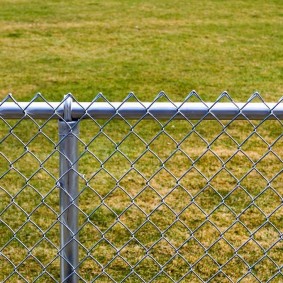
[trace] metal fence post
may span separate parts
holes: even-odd
[[[60,187],[60,268],[61,282],[70,283],[77,283],[79,278],[77,273],[78,259],[78,241],[77,239],[78,223],[78,166],[77,162],[78,156],[78,141],[77,137],[79,133],[78,125],[78,121],[71,121],[71,98],[67,98],[64,107],[64,120],[59,122],[59,136],[60,140],[59,143],[60,159],[59,163],[60,169],[60,177],[59,181]]]

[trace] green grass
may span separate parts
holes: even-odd
[[[173,121],[168,124],[154,121],[95,121],[85,120],[80,122],[79,152],[81,156],[79,166],[80,211],[79,215],[80,265],[78,269],[83,279],[88,282],[96,278],[96,282],[113,282],[102,270],[118,282],[143,282],[166,282],[178,281],[185,275],[183,282],[200,282],[198,277],[210,282],[237,282],[247,271],[249,264],[251,272],[239,282],[265,282],[274,275],[272,282],[282,282],[282,275],[274,276],[282,262],[282,241],[279,236],[283,229],[282,190],[282,174],[275,175],[282,170],[282,124],[277,121],[255,122],[239,121],[229,122],[204,121],[198,124],[194,121]],[[100,91],[111,101],[122,101],[131,90],[143,101],[152,101],[162,89],[175,101],[182,101],[192,89],[196,89],[205,101],[214,101],[223,90],[227,90],[236,101],[245,101],[257,89],[267,101],[277,101],[282,95],[283,54],[282,1],[137,1],[50,1],[0,0],[0,98],[4,98],[10,91],[18,101],[28,101],[39,91],[50,101],[60,101],[65,93],[72,92],[79,101],[91,101]],[[49,121],[45,126],[43,121],[7,121],[0,121],[0,281],[11,282],[53,282],[59,279],[59,225],[57,219],[59,211],[59,195],[57,186],[59,154],[54,148],[58,140],[57,122]],[[44,267],[46,274],[36,279]],[[136,274],[130,274],[131,270],[127,262],[131,265]],[[271,144],[273,151],[265,156]],[[220,135],[224,124],[226,133]],[[264,255],[269,255],[261,261],[257,261]],[[217,273],[220,265],[223,273]],[[156,277],[162,266],[163,272]],[[187,274],[191,267],[194,272]],[[237,250],[237,256],[231,259]]]
[[[159,91],[164,90],[173,100],[181,100],[194,88],[207,100],[214,100],[223,90],[227,90],[235,99],[244,101],[257,89],[268,100],[277,100],[282,94],[282,18],[282,5],[281,1],[177,1],[67,1],[2,1],[0,15],[0,39],[1,49],[0,58],[1,66],[0,73],[1,97],[11,92],[20,100],[28,100],[37,92],[41,92],[49,99],[60,100],[65,93],[72,92],[81,100],[90,101],[98,92],[102,92],[111,100],[122,100],[128,92],[134,91],[140,99],[151,101]]]

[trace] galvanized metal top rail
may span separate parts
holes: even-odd
[[[114,118],[119,119],[123,118],[128,119],[150,119],[154,118],[159,119],[184,119],[197,120],[201,119],[212,120],[216,119],[225,120],[235,119],[240,120],[249,119],[253,120],[274,119],[283,119],[283,103],[254,103],[250,102],[246,103],[220,102],[211,103],[193,102],[174,103],[168,102],[156,102],[152,103],[146,102],[84,102],[80,103],[76,102],[72,102],[69,106],[71,110],[69,114],[72,120],[85,119],[85,118],[104,119]],[[6,119],[19,119],[23,118],[44,119],[59,119],[64,117],[64,106],[68,100],[61,102],[3,102],[0,106],[0,117]]]

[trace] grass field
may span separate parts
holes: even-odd
[[[111,282],[215,282],[283,282],[281,273],[283,245],[281,237],[283,228],[282,192],[282,126],[279,121],[253,122],[243,121],[225,122],[209,121],[173,121],[169,123],[152,121],[83,121],[80,126],[79,152],[81,156],[79,165],[80,209],[79,217],[80,263],[79,270],[82,281]],[[50,1],[0,0],[0,99],[4,98],[10,91],[18,101],[28,101],[39,91],[50,101],[60,101],[65,93],[72,92],[79,101],[91,101],[100,91],[111,101],[122,101],[131,90],[143,101],[152,101],[162,89],[175,101],[182,101],[192,89],[196,89],[204,101],[214,101],[222,91],[227,90],[236,101],[245,101],[258,89],[266,101],[276,101],[282,96],[283,62],[283,5],[281,1],[186,1],[182,0],[130,1]],[[57,181],[59,153],[54,149],[58,141],[57,122],[51,121],[44,125],[44,121],[7,121],[0,121],[0,282],[56,282],[59,278],[59,224],[57,220],[59,209]],[[227,134],[221,134],[224,127]]]
[[[227,90],[235,99],[245,100],[257,89],[267,100],[277,100],[282,94],[282,2],[278,1],[186,1],[141,1],[137,0],[127,1],[27,1],[1,0],[0,25],[1,37],[0,69],[1,97],[11,92],[20,100],[30,99],[37,91],[41,92],[49,99],[56,100],[61,99],[64,93],[71,92],[81,100],[88,101],[99,92],[103,92],[110,100],[122,100],[129,91],[134,91],[140,99],[151,101],[159,91],[164,90],[173,100],[182,100],[190,90],[195,89],[207,100],[214,100],[223,90]]]

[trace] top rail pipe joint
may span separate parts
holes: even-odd
[[[71,122],[72,120],[72,104],[73,100],[70,94],[66,94],[68,95],[65,95],[64,100],[65,98],[64,104],[64,108],[63,117],[66,122]]]

